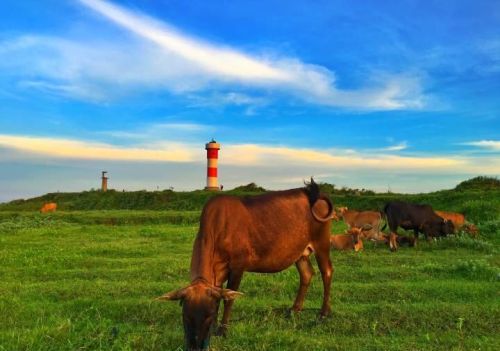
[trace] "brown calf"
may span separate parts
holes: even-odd
[[[51,212],[55,212],[57,208],[57,204],[53,202],[49,203],[46,203],[41,207],[40,212],[43,213]]]

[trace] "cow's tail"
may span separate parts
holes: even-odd
[[[328,196],[320,193],[319,185],[313,181],[315,180],[311,177],[310,183],[305,183],[306,187],[305,188],[306,193],[308,197],[312,214],[315,219],[320,222],[326,222],[334,218],[334,208],[332,203]],[[328,206],[328,214],[324,217],[317,214],[314,210],[314,206],[318,200],[322,200],[326,202]]]
[[[326,222],[334,218],[334,210],[333,205],[331,201],[327,195],[321,194],[318,199],[319,201],[320,199],[324,201],[328,204],[328,214],[324,217],[319,216],[316,212],[315,212],[313,207],[311,207],[311,212],[313,216],[317,221],[322,222]]]

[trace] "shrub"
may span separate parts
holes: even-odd
[[[468,220],[474,223],[479,223],[496,219],[499,217],[500,211],[499,204],[481,199],[467,200],[462,206],[462,211],[465,215]]]
[[[480,224],[478,227],[479,227],[479,232],[481,236],[484,236],[488,238],[497,238],[497,240],[500,236],[500,220],[498,219],[496,220],[488,221]]]
[[[480,176],[464,181],[458,184],[454,189],[460,191],[469,190],[492,190],[496,189],[496,190],[500,189],[500,180],[495,177]]]

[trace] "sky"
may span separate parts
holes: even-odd
[[[109,187],[120,190],[201,189],[206,185],[206,143],[214,137],[221,145],[219,157],[219,181],[226,189],[253,182],[270,189],[299,188],[308,177],[341,186],[410,193],[451,188],[461,181],[479,175],[500,176],[500,1],[465,1],[280,1],[86,0],[0,1],[0,202],[58,191],[80,191],[99,187],[101,170],[109,171]]]

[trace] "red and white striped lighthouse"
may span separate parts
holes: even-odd
[[[205,148],[207,151],[207,185],[205,189],[208,190],[216,191],[220,190],[218,184],[218,174],[217,170],[218,156],[218,152],[220,149],[220,144],[213,139],[208,143],[207,143]]]

